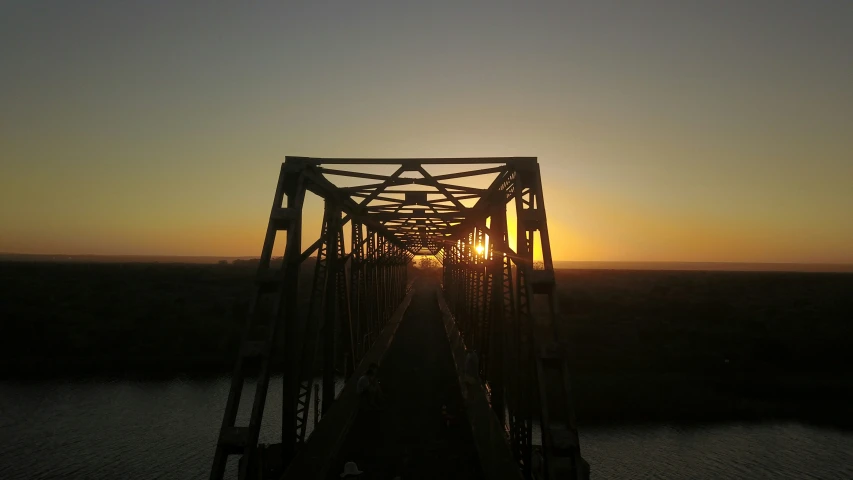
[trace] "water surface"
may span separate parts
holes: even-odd
[[[0,383],[0,478],[7,480],[22,479],[84,478],[199,479],[207,477],[229,386],[228,378],[201,380],[108,380],[104,379]],[[853,479],[853,434],[796,424],[733,424],[692,428],[665,426],[650,427],[586,428],[581,431],[582,450],[593,469],[594,479],[624,478],[727,479]],[[275,442],[280,428],[281,378],[275,378],[271,383],[261,442]],[[247,419],[248,404],[239,415]]]

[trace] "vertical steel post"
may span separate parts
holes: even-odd
[[[490,261],[488,265],[491,291],[489,311],[490,321],[490,329],[487,340],[490,347],[489,352],[490,359],[487,374],[490,381],[492,408],[503,426],[505,421],[505,359],[504,355],[506,338],[506,319],[504,307],[504,261],[506,257],[507,236],[506,205],[496,205],[492,210],[491,215],[490,228],[492,235],[489,242],[490,256]],[[496,244],[501,244],[505,248],[497,248]]]
[[[298,293],[301,267],[302,211],[306,191],[301,176],[288,195],[287,206],[295,212],[295,217],[288,232],[287,245],[283,261],[284,269],[284,277],[282,293],[284,300],[283,357],[285,363],[282,367],[282,429],[281,433],[282,449],[282,464],[286,466],[295,453],[297,438],[294,433],[296,429],[296,399],[298,392],[298,367],[300,359],[298,353],[302,350],[297,346],[301,340],[298,336],[300,319],[299,298]]]
[[[518,370],[521,383],[516,391],[519,401],[517,406],[519,417],[516,426],[518,433],[517,439],[520,465],[525,476],[530,479],[531,471],[533,404],[533,399],[536,382],[533,355],[533,319],[531,313],[531,303],[530,278],[532,271],[534,244],[534,232],[528,229],[527,218],[527,211],[533,208],[533,195],[525,174],[521,174],[516,177],[515,194],[517,229],[517,268],[516,273],[517,322],[516,331],[518,335]]]
[[[351,225],[351,251],[350,276],[351,312],[353,323],[353,334],[355,345],[354,367],[359,363],[365,351],[364,335],[365,331],[365,316],[366,312],[364,303],[365,299],[364,270],[363,237],[362,225],[359,221],[352,220]]]
[[[323,395],[322,410],[325,415],[334,401],[335,395],[334,381],[335,371],[335,329],[338,312],[337,291],[337,278],[339,269],[338,258],[338,237],[340,230],[340,222],[341,214],[339,206],[326,200],[326,208],[330,213],[330,223],[326,231],[327,257],[327,271],[324,297],[325,303],[324,321],[321,333],[323,341]]]

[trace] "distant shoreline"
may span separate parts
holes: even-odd
[[[665,271],[744,271],[767,272],[806,272],[853,273],[853,264],[791,263],[708,262],[661,262],[651,261],[647,262],[627,261],[554,261],[554,267],[558,269],[589,270],[642,270]],[[146,255],[80,255],[0,253],[0,261],[29,262],[88,263],[163,263],[186,264],[215,264],[225,261],[230,263],[236,260],[256,260],[258,256],[236,256],[230,257],[208,256],[168,256]]]
[[[551,333],[571,345],[566,351],[572,376],[573,399],[579,422],[587,425],[637,422],[680,423],[715,421],[784,419],[853,429],[853,381],[852,314],[853,273],[817,273],[575,269],[558,268],[555,273],[557,303],[560,315]],[[223,265],[213,264],[53,262],[0,262],[0,318],[4,319],[0,341],[0,379],[26,382],[38,379],[96,377],[133,378],[218,376],[233,370],[252,296],[256,260]],[[306,267],[297,287],[297,303],[291,311],[305,319],[310,309],[313,271]],[[273,365],[283,365],[283,349],[273,356]],[[593,267],[632,266],[598,262]],[[322,364],[322,355],[315,355],[313,368]]]
[[[554,267],[558,269],[597,270],[644,270],[701,271],[728,271],[732,272],[743,271],[768,272],[815,272],[838,273],[853,273],[853,264],[821,264],[773,263],[718,262],[619,262],[597,261],[554,261]]]
[[[24,254],[0,252],[0,261],[47,262],[102,263],[167,263],[190,264],[216,264],[224,260],[230,263],[235,260],[248,260],[257,259],[257,256],[169,256],[147,255],[75,255],[53,254]]]

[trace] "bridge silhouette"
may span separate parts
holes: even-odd
[[[354,159],[287,157],[280,171],[248,316],[217,443],[210,479],[223,479],[229,460],[237,460],[239,479],[281,479],[338,478],[345,462],[356,461],[368,478],[393,478],[588,479],[589,467],[581,456],[572,403],[565,343],[558,335],[559,312],[539,165],[532,157],[492,158]],[[265,446],[258,443],[272,371],[282,370],[281,442]],[[361,408],[355,384],[371,363],[378,363],[385,396],[384,408],[377,412]],[[302,243],[305,198],[308,192],[324,199],[324,210],[320,237],[305,249]],[[418,255],[433,255],[441,264],[441,277],[425,275],[409,280],[408,264]],[[465,356],[476,350],[478,374],[465,376]],[[238,425],[239,403],[252,404],[247,424]],[[313,275],[300,276],[301,265],[314,256]],[[312,387],[317,376],[322,376],[322,393]],[[285,243],[280,264],[272,259]],[[311,418],[312,393],[318,407]],[[345,381],[342,390],[334,387],[339,377]]]

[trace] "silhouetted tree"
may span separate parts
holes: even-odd
[[[437,266],[437,262],[433,257],[429,256],[424,256],[420,258],[419,267],[422,268],[432,268]]]

